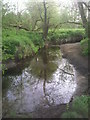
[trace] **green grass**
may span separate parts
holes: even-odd
[[[85,40],[84,38],[81,42],[82,54],[86,56],[89,55],[90,55],[90,46],[89,48],[90,44],[90,41],[87,37]]]
[[[89,106],[90,102],[89,104],[90,98],[90,96],[83,95],[79,97],[76,97],[72,103],[72,107],[68,110],[62,114],[62,118],[88,118],[88,110]]]
[[[59,41],[66,38],[73,37],[81,36],[84,37],[85,35],[85,30],[83,29],[58,29],[60,30],[55,30],[55,31],[52,35],[52,31],[49,31],[48,38],[50,41],[55,41],[53,40]]]
[[[3,45],[2,43],[3,57],[3,61],[5,61],[9,59],[15,59],[15,57],[19,59],[25,58],[27,56],[33,55],[32,54],[37,52],[40,46],[41,48],[43,45],[43,43],[42,36],[39,34],[31,32],[33,33],[26,32],[25,30],[17,30],[13,28],[14,29],[10,28],[8,29],[3,29],[2,40]]]
[[[2,36],[2,57],[3,59],[1,60],[5,61],[9,59],[13,59],[18,58],[16,59],[21,59],[34,54],[35,53],[37,53],[39,48],[42,48],[44,46],[44,42],[42,38],[42,34],[41,34],[37,32],[28,32],[24,30],[17,30],[16,28],[12,28],[4,29],[3,27]],[[51,30],[49,30],[48,39],[49,42],[53,42],[53,40],[56,41],[60,41],[62,39],[69,38],[67,37],[75,36],[75,37],[80,35],[85,36],[85,32],[84,29],[60,29],[56,30],[53,34]]]

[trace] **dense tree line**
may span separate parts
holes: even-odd
[[[86,17],[85,15],[87,14],[86,7],[88,11],[87,5],[87,3],[85,7],[85,4],[81,2],[78,2],[78,7],[76,3],[72,2],[70,4],[66,5],[64,5],[61,3],[58,4],[54,1],[51,2],[47,0],[43,0],[42,2],[34,1],[31,0],[31,1],[26,4],[26,9],[21,10],[21,11],[18,10],[18,6],[12,5],[14,6],[10,6],[8,3],[4,4],[3,5],[2,14],[3,22],[3,27],[7,27],[11,26],[24,29],[28,31],[33,30],[31,31],[37,30],[35,31],[42,30],[43,32],[43,37],[46,39],[48,32],[49,28],[51,30],[53,30],[57,28],[77,28],[82,26],[82,23],[85,28],[86,22]],[[80,10],[80,15],[79,13]],[[80,16],[81,13],[81,18]],[[81,6],[83,7],[80,7]]]

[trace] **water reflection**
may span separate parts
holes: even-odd
[[[57,68],[58,66],[58,65],[55,60],[57,58],[54,52],[53,51],[53,55],[52,56],[51,51],[43,49],[43,51],[39,52],[41,53],[34,58],[36,59],[33,59],[30,65],[30,67],[32,75],[33,75],[39,78],[45,78],[45,73],[47,76],[47,78],[49,78]]]
[[[22,71],[21,75],[11,75],[11,74],[3,77],[3,116],[8,115],[10,116],[11,112],[12,111],[16,111],[16,114],[21,114],[28,113],[32,112],[36,110],[40,107],[48,107],[69,102],[74,92],[76,87],[75,72],[75,71],[72,65],[68,63],[68,61],[67,60],[62,58],[61,55],[60,50],[58,49],[52,48],[45,50],[44,48],[43,50],[39,52],[39,54],[34,57],[30,62],[29,66],[22,70]],[[7,83],[6,81],[7,79]]]

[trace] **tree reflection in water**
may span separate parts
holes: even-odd
[[[13,74],[13,69],[12,71],[12,75],[11,73],[6,76],[3,77],[3,82],[4,80],[3,87],[3,113],[4,115],[6,109],[9,112],[6,114],[10,114],[11,110],[20,113],[31,112],[35,110],[39,107],[50,107],[50,106],[59,104],[68,103],[70,100],[75,90],[76,86],[75,76],[75,72],[73,66],[69,64],[67,60],[62,58],[61,57],[60,51],[59,49],[51,48],[49,49],[44,49],[42,50],[31,60],[29,65],[23,69],[22,68],[21,74]],[[18,68],[15,70],[19,69],[19,65]]]

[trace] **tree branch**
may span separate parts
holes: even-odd
[[[43,23],[43,19],[41,14],[41,10],[39,6],[39,4],[36,5],[38,5],[38,9],[40,14],[40,17]]]
[[[66,70],[60,69],[62,71],[67,74],[75,76],[74,75],[74,74],[64,71]]]
[[[34,30],[38,22],[42,20],[39,19],[37,21],[36,19],[34,26],[32,30]]]
[[[17,24],[13,25],[15,24],[10,24],[11,27],[15,27],[21,29],[23,29],[27,31],[31,31],[29,29],[24,27],[21,25],[15,25]]]
[[[90,12],[90,7],[89,9],[90,6],[88,5],[86,4],[88,3],[82,2],[88,9]]]
[[[73,24],[82,25],[82,23],[80,23],[72,21],[68,21],[66,22],[60,23],[55,26],[53,25],[55,24],[48,26],[51,27],[49,26],[54,26],[54,31],[52,32],[55,32],[56,28],[61,25],[64,24]]]

